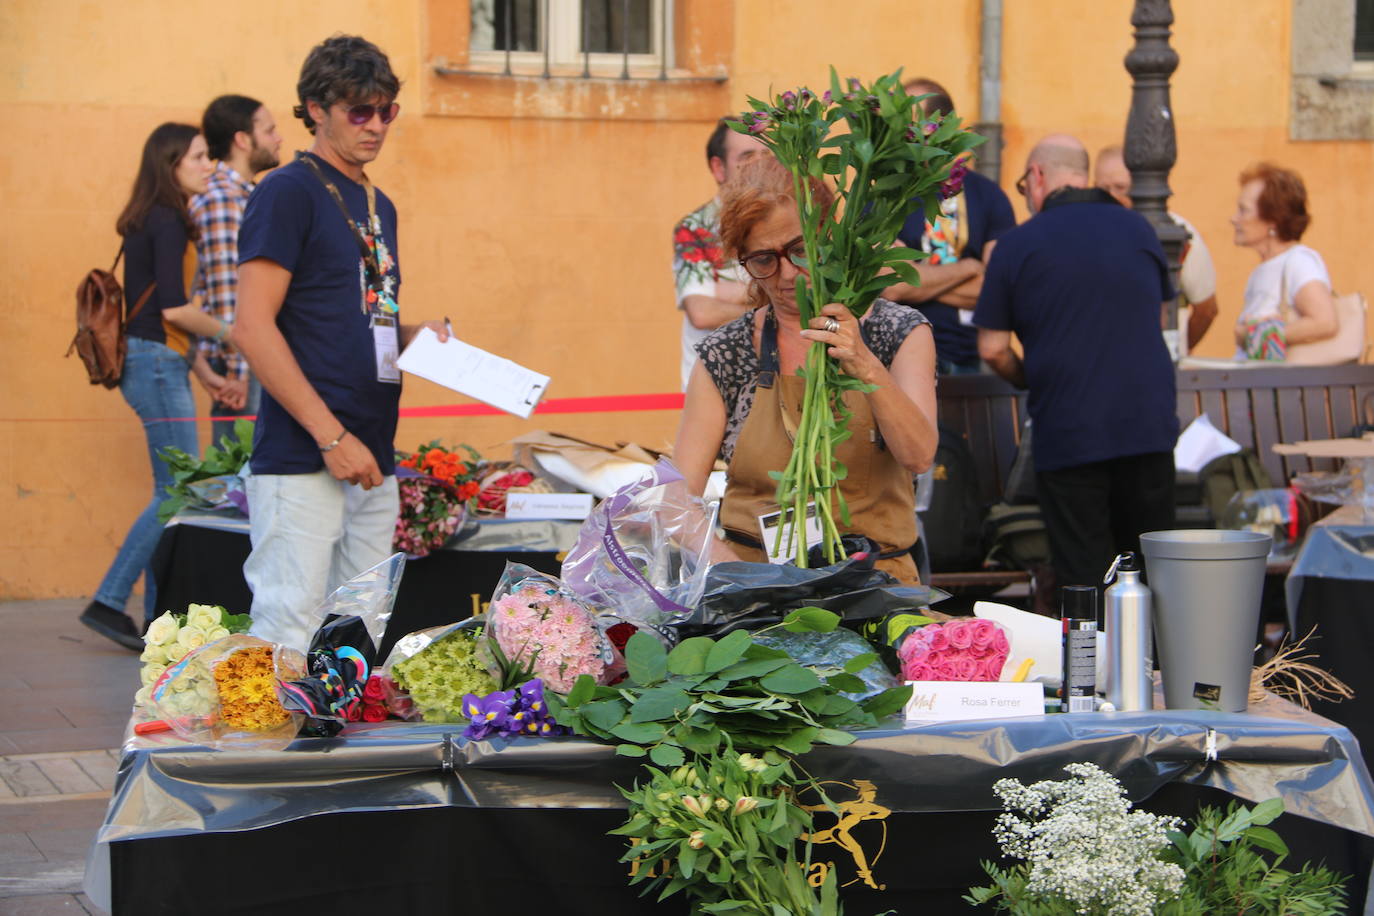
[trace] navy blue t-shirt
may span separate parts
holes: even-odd
[[[291,280],[276,322],[307,379],[344,427],[370,449],[384,475],[394,474],[394,444],[401,384],[378,382],[373,333],[366,304],[368,290],[364,265],[356,238],[328,191],[305,162],[295,161],[272,172],[256,187],[246,206],[238,240],[239,264],[265,257],[291,272]],[[264,390],[255,431],[251,468],[255,474],[315,473],[325,466],[317,442]],[[377,255],[393,299],[400,288],[400,273],[397,258],[397,218],[393,203],[377,190],[376,205],[381,231]],[[365,188],[315,156],[325,175],[336,185],[359,228],[366,227],[368,211]]]
[[[188,334],[163,319],[162,311],[187,304],[189,297],[187,291],[193,283],[196,266],[195,247],[190,244],[186,221],[167,205],[154,203],[139,229],[130,232],[124,240],[124,284],[126,317],[152,284],[157,283],[142,307],[126,325],[126,335],[165,344],[182,355],[188,354],[192,344]]]
[[[1002,236],[987,270],[973,320],[979,328],[1014,331],[1022,343],[1030,414],[1034,423],[1033,449],[1036,471],[1055,470],[1125,456],[1173,450],[1178,432],[1175,398],[1175,371],[1161,333],[1161,303],[1171,295],[1166,261],[1153,227],[1140,215],[1121,206],[1103,192],[1071,190],[1049,200],[1041,213]]]
[[[964,190],[967,231],[967,241],[955,257],[970,257],[983,260],[986,243],[999,240],[1002,235],[1016,225],[1013,209],[1007,196],[995,182],[976,172],[969,172],[964,179]],[[960,314],[969,311],[935,301],[921,303],[918,308],[929,320],[932,326],[938,360],[965,365],[978,361],[976,327],[960,323]],[[920,249],[926,228],[924,210],[917,198],[914,211],[907,217],[898,237],[908,247]]]

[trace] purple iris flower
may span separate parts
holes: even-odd
[[[827,106],[831,105],[833,101],[831,91],[827,89],[824,92],[821,98],[822,103]]]
[[[783,93],[781,97],[782,107],[787,110],[793,110],[796,108],[797,98],[796,94],[790,90]]]
[[[518,691],[519,697],[518,702],[521,709],[528,711],[536,716],[541,717],[548,711],[544,701],[544,685],[541,679],[535,678],[519,686]]]
[[[476,694],[465,694],[462,706],[463,712],[469,719],[470,723],[463,733],[464,737],[476,740],[483,740],[490,737],[509,734],[512,726],[511,711],[514,701],[514,693],[510,691],[498,691],[479,698]]]

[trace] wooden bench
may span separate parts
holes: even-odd
[[[1181,430],[1203,412],[1220,431],[1256,452],[1274,482],[1285,482],[1300,471],[1337,469],[1335,460],[1276,455],[1270,447],[1277,442],[1346,437],[1374,402],[1374,365],[1347,365],[1331,367],[1182,368],[1177,371],[1177,411]],[[939,424],[965,437],[974,458],[980,501],[987,506],[1000,501],[1020,440],[1027,394],[995,375],[941,377],[937,389]],[[1029,582],[1026,571],[971,571],[933,573],[932,584],[944,588]],[[938,537],[938,532],[927,532],[927,537]]]

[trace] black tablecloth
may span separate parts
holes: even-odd
[[[1374,763],[1374,524],[1368,524],[1358,510],[1346,506],[1310,529],[1286,583],[1290,628],[1296,638],[1314,632],[1308,644],[1316,657],[1308,661],[1342,679],[1354,692],[1353,698],[1338,702],[1314,700],[1313,711],[1350,729],[1360,745],[1367,765]]]
[[[488,602],[508,559],[557,576],[561,569],[560,552],[553,550],[470,550],[460,542],[452,549],[437,550],[424,558],[408,561],[379,656],[384,659],[395,641],[408,633],[465,619]],[[220,605],[235,613],[248,613],[252,596],[241,571],[251,549],[245,521],[226,527],[208,527],[193,521],[167,526],[162,535],[152,562],[158,590],[159,608],[183,612],[189,603]]]
[[[625,817],[617,785],[629,785],[642,773],[640,762],[616,755],[611,747],[572,738],[466,741],[456,725],[392,723],[350,725],[335,739],[300,739],[282,751],[209,751],[164,734],[131,739],[126,745],[111,803],[91,858],[85,887],[94,901],[114,900],[117,912],[278,912],[325,903],[331,912],[497,912],[501,900],[554,901],[569,913],[648,911],[624,884],[626,866],[618,863],[624,841],[604,835]],[[1131,797],[1150,809],[1193,817],[1201,788],[1236,795],[1252,803],[1279,795],[1288,811],[1281,823],[1297,857],[1320,858],[1352,875],[1354,900],[1362,900],[1374,848],[1374,789],[1347,730],[1269,697],[1249,714],[1158,710],[1148,713],[1058,715],[865,731],[847,748],[817,748],[803,763],[845,813],[850,837],[860,843],[882,895],[866,885],[850,847],[817,842],[812,861],[832,863],[855,912],[945,912],[969,885],[981,881],[978,860],[995,855],[990,830],[998,803],[991,786],[1002,776],[1028,782],[1058,777],[1069,762],[1091,762],[1116,776]],[[233,863],[239,878],[200,901],[206,862]],[[835,815],[821,812],[818,830],[836,827]],[[159,876],[190,874],[195,879],[159,880]]]
[[[111,844],[113,914],[275,916],[471,913],[476,914],[558,913],[562,916],[688,913],[680,894],[659,905],[628,885],[628,865],[618,863],[625,841],[605,833],[623,823],[625,812],[612,810],[444,808],[328,815],[289,822],[266,830],[125,841]],[[885,912],[936,914],[968,912],[961,899],[970,887],[989,883],[979,863],[999,855],[991,833],[995,812],[894,813],[881,823],[860,824],[853,834],[870,850],[879,851],[871,867],[881,892],[857,879],[852,864],[837,864],[846,911],[857,914]],[[1312,858],[1351,876],[1351,912],[1359,912],[1374,849],[1371,838],[1285,814],[1274,825],[1301,862]],[[1226,805],[1228,794],[1200,786],[1170,784],[1140,806],[1155,813],[1194,817],[1199,804]]]

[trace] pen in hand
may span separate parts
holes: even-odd
[[[453,337],[453,332],[452,325],[450,319],[446,316],[444,319],[444,326],[446,333],[449,338]]]

